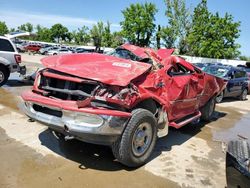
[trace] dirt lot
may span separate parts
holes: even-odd
[[[234,99],[228,99],[221,104],[217,105],[213,121],[206,123],[202,122],[198,125],[188,125],[179,130],[171,129],[168,136],[158,140],[154,153],[150,162],[146,165],[138,169],[133,169],[127,168],[119,164],[113,157],[111,151],[108,147],[92,145],[76,141],[61,142],[56,139],[50,131],[40,124],[35,122],[29,122],[27,117],[19,110],[19,105],[21,101],[20,96],[21,92],[31,87],[31,83],[27,82],[20,82],[21,78],[14,74],[5,86],[0,89],[0,162],[0,187],[23,187],[27,188],[40,187],[110,187],[181,187],[226,187],[225,170],[225,143],[229,140],[241,136],[250,138],[250,100],[246,101],[238,101]],[[31,72],[43,66],[39,63],[40,56],[35,56],[23,55],[23,60],[28,68],[28,72]]]

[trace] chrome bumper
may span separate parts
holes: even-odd
[[[105,145],[109,145],[116,141],[122,133],[124,129],[129,118],[125,117],[112,116],[102,115],[97,115],[86,113],[82,113],[70,111],[63,110],[48,106],[40,105],[52,110],[55,110],[61,113],[61,118],[54,115],[50,115],[42,112],[36,111],[33,107],[34,103],[28,102],[24,102],[21,107],[24,113],[29,117],[46,125],[53,130],[54,130],[68,136],[72,136],[77,139],[80,140],[91,143]]]

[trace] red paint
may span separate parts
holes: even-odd
[[[151,65],[143,63],[130,61],[131,60],[126,60],[119,58],[114,57],[100,54],[94,54],[74,54],[59,56],[53,56],[44,58],[41,60],[44,66],[48,68],[52,69],[79,77],[98,81],[106,84],[124,86],[129,85],[130,81],[147,71],[151,68]]]
[[[61,80],[65,80],[75,82],[80,83],[84,81],[86,80],[80,78],[67,76],[63,75],[59,75],[55,73],[47,72],[49,71],[44,71],[42,74],[47,77],[60,79]]]
[[[24,50],[27,51],[37,52],[42,48],[40,47],[42,46],[33,44],[29,44],[25,46],[24,45]]]
[[[172,55],[174,51],[174,49],[159,49],[157,52],[158,55],[163,59],[164,59]]]
[[[72,101],[56,99],[48,98],[49,97],[42,96],[31,91],[26,91],[22,93],[22,98],[26,101],[34,102],[35,103],[48,106],[52,106],[60,109],[67,110],[75,112],[79,112],[96,114],[105,115],[117,116],[124,117],[130,117],[131,115],[131,113],[118,111],[116,110],[99,109],[90,107],[80,108],[79,109],[76,101]]]

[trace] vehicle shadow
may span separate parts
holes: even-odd
[[[32,80],[28,80],[14,79],[10,79],[10,81],[9,79],[5,85],[7,87],[18,87],[29,86],[33,86],[33,82],[34,83]]]
[[[79,168],[84,170],[87,169],[93,169],[106,171],[110,171],[129,170],[127,171],[133,170],[122,165],[114,158],[111,149],[109,148],[111,147],[92,144],[87,143],[76,140],[72,140],[66,141],[58,139],[57,139],[51,131],[51,130],[47,129],[39,134],[39,138],[41,142],[42,146],[43,145],[52,151],[65,158],[73,161],[79,163]]]
[[[78,163],[80,169],[93,169],[105,171],[115,171],[124,170],[129,171],[137,169],[135,168],[129,168],[125,166],[120,164],[114,157],[110,148],[111,147],[97,145],[86,143],[76,140],[65,141],[63,140],[58,140],[51,131],[48,129],[39,134],[39,138],[42,145],[43,145],[52,151],[65,158],[73,161]],[[177,145],[181,145],[194,136],[200,132],[202,128],[208,123],[205,122],[201,122],[197,125],[188,125],[178,130],[170,128],[168,136],[158,139],[156,146],[150,159],[150,161],[159,156],[162,152],[166,151],[170,151],[173,146]],[[226,116],[226,113],[218,112],[216,111],[212,120],[215,121],[220,118]]]
[[[221,118],[226,116],[228,114],[227,113],[216,111],[215,110],[213,117],[210,121],[210,122],[202,121],[197,124],[189,124],[179,129],[176,129],[171,127],[169,128],[169,132],[167,136],[162,138],[158,139],[155,149],[151,158],[151,160],[152,160],[160,155],[161,155],[162,152],[171,151],[172,147],[181,145],[200,132],[201,132],[203,127],[209,123],[215,121],[216,121]]]
[[[221,102],[222,103],[227,103],[240,101],[240,99],[236,97],[226,97],[228,98],[224,98]],[[248,94],[248,98],[246,99],[247,101],[250,96]]]

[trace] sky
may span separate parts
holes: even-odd
[[[0,0],[0,21],[5,21],[8,27],[16,27],[24,23],[30,22],[35,25],[39,24],[43,26],[48,27],[56,23],[61,23],[66,26],[71,30],[73,30],[85,25],[90,27],[98,21],[106,22],[107,21],[111,22],[111,28],[114,32],[120,30],[120,25],[118,24],[122,21],[123,17],[121,10],[127,7],[132,3],[144,3],[146,0],[76,0],[32,0]],[[208,7],[210,11],[214,13],[217,12],[222,16],[227,12],[233,15],[235,21],[241,21],[241,36],[237,41],[241,46],[240,50],[243,55],[250,56],[250,15],[249,10],[250,4],[250,0],[208,0]],[[167,25],[167,18],[165,15],[166,6],[165,5],[164,0],[147,0],[148,2],[152,2],[156,4],[158,11],[156,17],[156,24]],[[186,5],[192,9],[202,0],[186,0]]]

